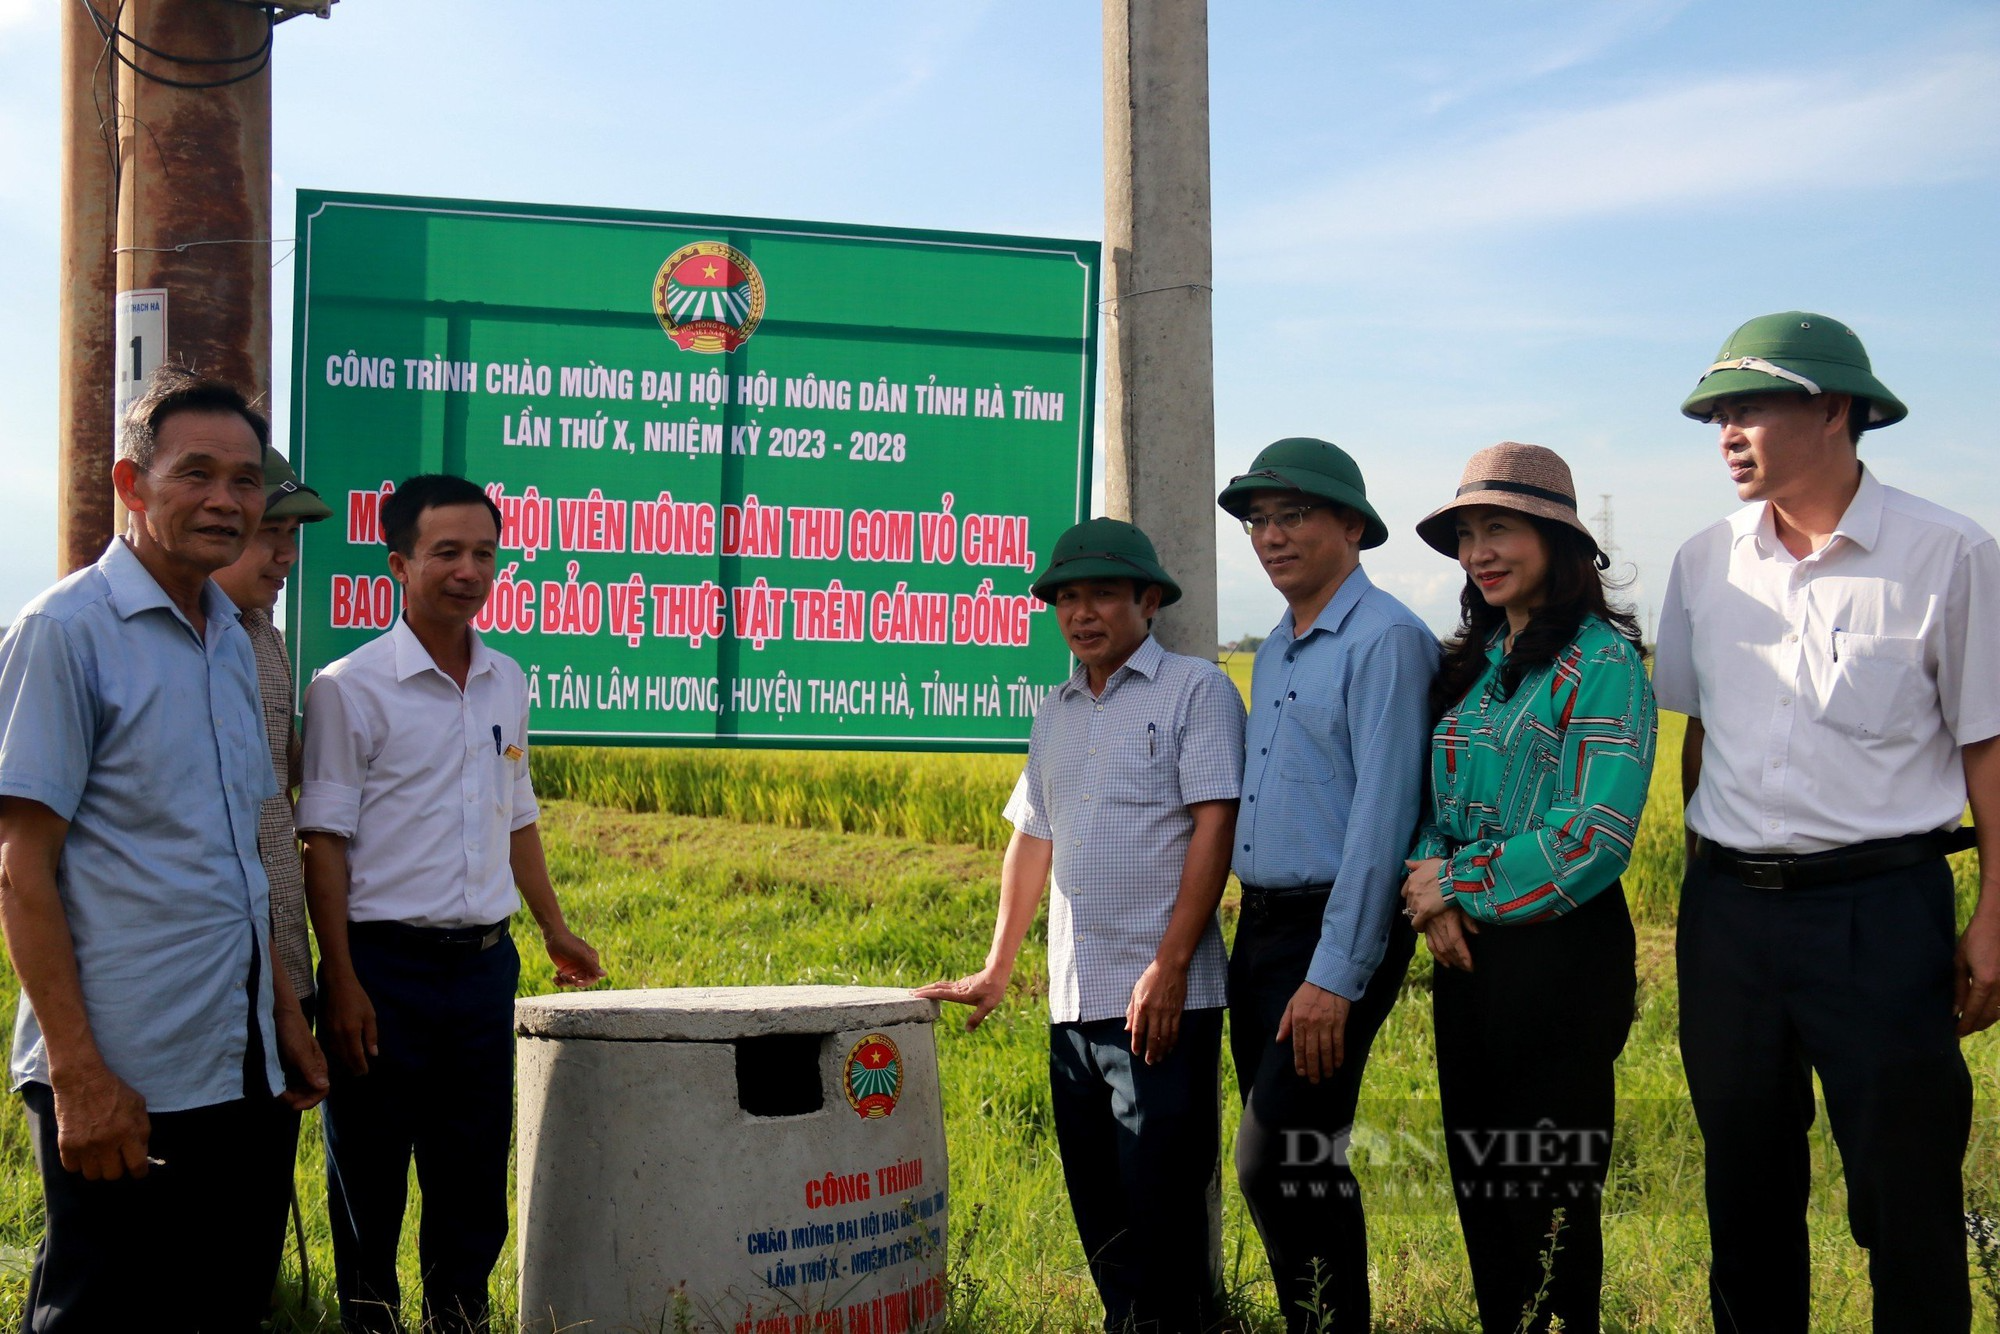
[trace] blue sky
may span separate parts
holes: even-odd
[[[1459,572],[1416,540],[1410,526],[1452,493],[1466,455],[1501,438],[1545,443],[1571,460],[1589,513],[1608,492],[1637,601],[1656,606],[1676,544],[1735,505],[1707,429],[1678,417],[1677,403],[1731,327],[1771,309],[1815,309],[1853,324],[1912,417],[1863,443],[1880,476],[2000,528],[1991,403],[2000,368],[2000,17],[1991,0],[1729,4],[1670,0],[1517,0],[1502,7],[1416,0],[1392,6],[1226,1],[1211,12],[1217,472],[1224,479],[1278,436],[1318,434],[1352,451],[1394,536],[1367,566],[1438,628],[1452,623]],[[1100,9],[1088,2],[689,5],[663,0],[342,0],[330,22],[301,19],[280,28],[274,71],[275,232],[289,237],[297,185],[1082,237],[1102,230]],[[0,621],[54,578],[58,55],[58,0],[0,0],[0,402]],[[1222,634],[1263,633],[1281,606],[1220,514]],[[290,262],[274,274],[279,368],[288,367]]]

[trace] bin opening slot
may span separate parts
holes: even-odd
[[[820,1111],[825,1102],[820,1069],[822,1049],[829,1034],[773,1034],[738,1039],[734,1042],[737,1091],[740,1108],[750,1115],[764,1117],[803,1115]]]

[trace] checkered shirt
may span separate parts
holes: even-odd
[[[255,659],[265,729],[279,794],[264,801],[259,814],[258,849],[270,886],[270,915],[276,955],[286,971],[295,995],[303,1000],[314,993],[304,900],[304,881],[292,806],[290,760],[293,741],[294,688],[284,638],[264,611],[253,609],[242,612],[241,622],[250,639]]]
[[[1100,697],[1092,698],[1083,666],[1043,701],[1033,726],[1026,770],[1006,813],[1022,833],[1053,842],[1053,887],[1048,929],[1051,1018],[1055,1022],[1087,1022],[1124,1015],[1134,986],[1153,959],[1173,911],[1194,823],[1189,805],[1239,797],[1245,713],[1238,691],[1212,662],[1166,652],[1149,636],[1127,662],[1110,676]],[[1226,963],[1218,921],[1211,919],[1189,967],[1185,1009],[1221,1008],[1226,1000]]]

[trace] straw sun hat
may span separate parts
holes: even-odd
[[[1584,536],[1601,568],[1605,561],[1594,536],[1580,518],[1572,475],[1566,462],[1552,450],[1532,444],[1505,442],[1479,450],[1467,463],[1454,499],[1416,524],[1417,535],[1439,552],[1456,559],[1458,550],[1454,511],[1473,506],[1492,506],[1518,511],[1571,527]]]

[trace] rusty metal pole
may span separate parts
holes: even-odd
[[[116,65],[88,12],[75,3],[63,5],[61,48],[62,64],[60,306],[58,321],[58,573],[65,575],[96,560],[110,540],[113,520],[110,474],[114,441],[112,410],[114,364],[112,298],[115,280],[116,192],[114,166],[117,149],[113,108]]]
[[[1103,0],[1107,287],[1106,318],[1106,507],[1109,515],[1136,523],[1153,539],[1163,563],[1184,589],[1184,601],[1159,615],[1154,634],[1171,650],[1213,660],[1217,652],[1216,549],[1207,30],[1207,0]]]
[[[271,135],[268,47],[273,38],[272,17],[259,8],[216,0],[128,0],[119,12],[122,31],[145,46],[183,58],[171,63],[128,42],[120,44],[130,64],[120,64],[120,167],[117,290],[161,288],[168,290],[166,359],[236,384],[255,399],[268,403],[270,383],[270,171]],[[248,74],[225,86],[179,88],[159,80],[211,84]]]

